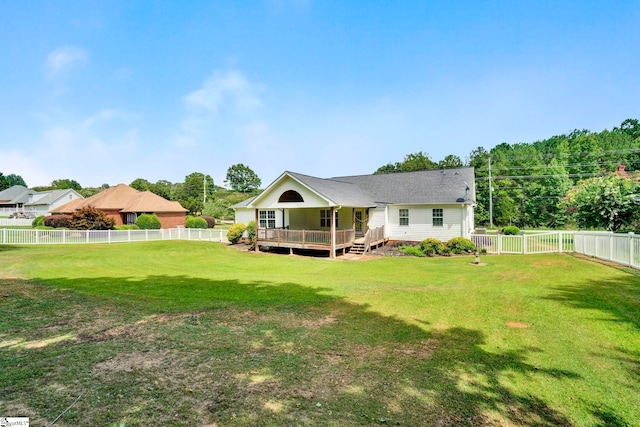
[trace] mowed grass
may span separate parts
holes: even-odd
[[[149,242],[92,246],[0,246],[0,416],[30,416],[31,425],[46,425],[61,415],[55,426],[144,426],[153,425],[268,426],[301,425],[341,426],[381,424],[409,426],[432,425],[640,425],[640,278],[632,272],[567,255],[483,256],[481,266],[472,265],[473,257],[432,258],[380,258],[361,262],[238,252],[235,248],[209,242]]]

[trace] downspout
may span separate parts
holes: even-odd
[[[468,232],[466,217],[465,203],[461,203],[461,227],[462,237],[467,238],[469,237]]]
[[[255,238],[255,252],[259,252],[258,238],[259,234],[259,209],[256,208],[255,211],[255,229],[256,233]]]

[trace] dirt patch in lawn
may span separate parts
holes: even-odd
[[[506,325],[512,328],[522,329],[530,327],[529,326],[529,325],[522,323],[514,321],[508,321],[510,322],[506,322]]]
[[[167,351],[153,351],[145,352],[133,351],[135,352],[124,354],[119,354],[112,358],[99,363],[94,366],[94,372],[98,374],[102,373],[125,372],[131,372],[138,369],[143,370],[156,369],[164,367],[170,367],[172,363],[171,357]]]

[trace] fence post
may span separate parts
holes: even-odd
[[[609,254],[608,259],[609,261],[613,260],[613,246],[614,234],[615,233],[611,232],[609,234]]]
[[[5,227],[3,230],[3,243],[7,244],[7,230]]]
[[[500,255],[502,251],[502,234],[497,234],[497,251],[498,255]]]
[[[629,267],[633,267],[634,257],[635,259],[634,246],[634,234],[633,232],[629,232]]]
[[[111,230],[108,230],[108,244],[111,244]]]
[[[220,243],[224,242],[223,241],[223,231],[221,230],[219,230],[220,239]]]
[[[37,229],[35,231],[35,243],[38,244],[39,242],[39,231],[41,230]]]
[[[148,235],[148,229],[145,229],[145,240],[147,241],[149,240]]]
[[[559,231],[558,234],[558,252],[561,253],[563,252],[563,248],[564,242],[563,235],[562,231]]]

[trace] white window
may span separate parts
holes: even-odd
[[[330,216],[331,218],[331,210],[321,210],[320,213],[320,226],[323,227],[331,227]],[[337,229],[338,225],[338,211],[335,211],[334,215],[335,217],[335,226]]]
[[[269,210],[265,211],[259,211],[259,227],[262,228],[275,228],[276,224],[275,215],[275,210]]]
[[[433,209],[432,218],[433,226],[439,226],[439,227],[443,226],[443,209]]]
[[[409,209],[399,209],[399,225],[402,226],[408,226],[409,224]]]

